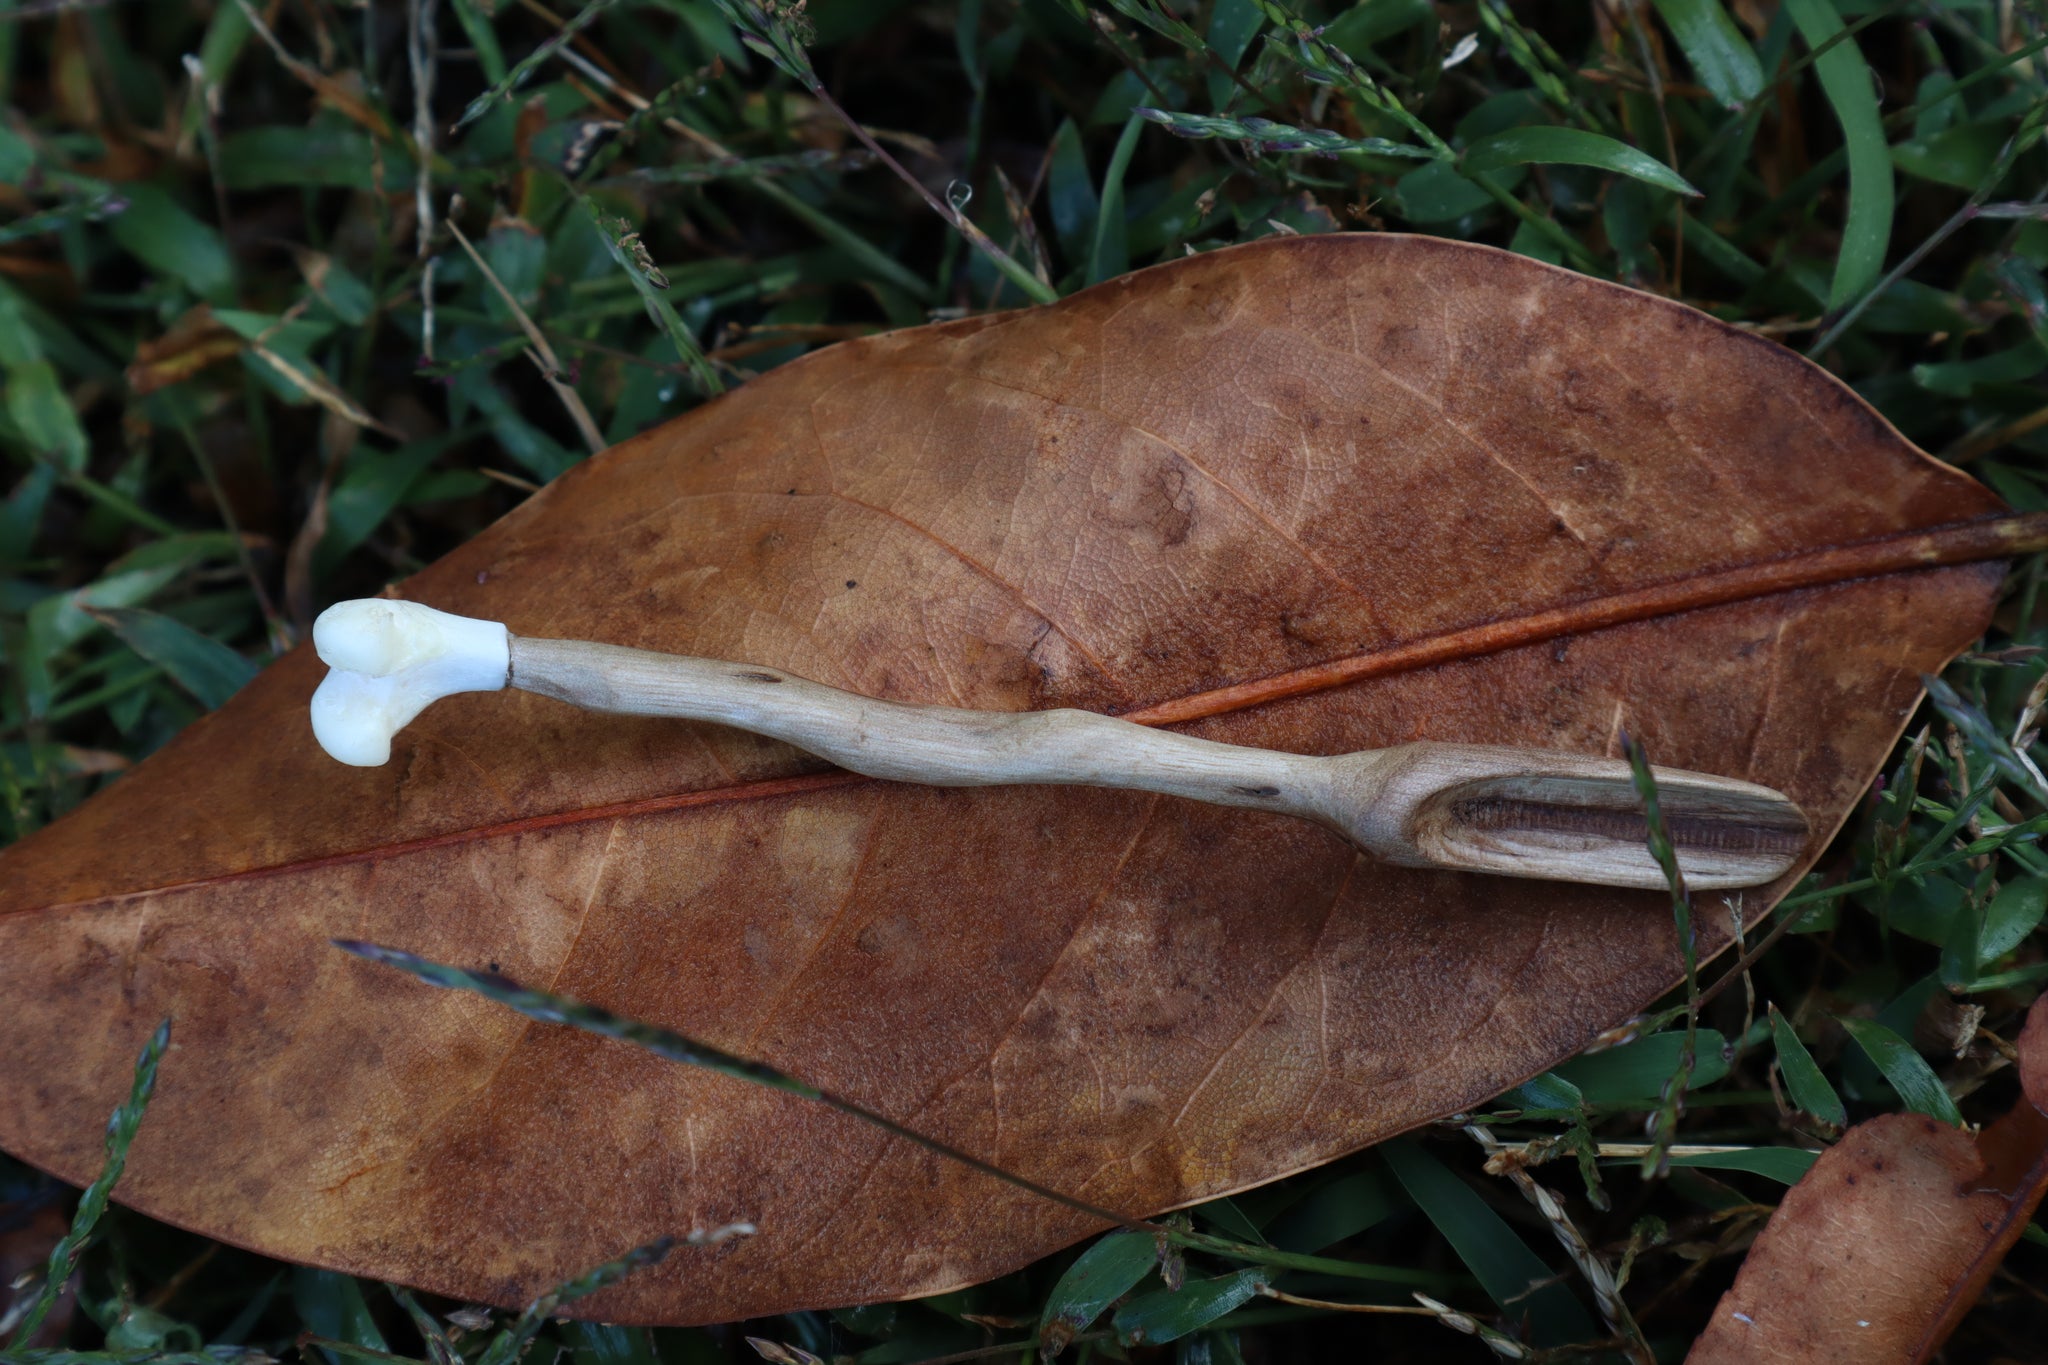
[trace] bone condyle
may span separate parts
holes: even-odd
[[[1650,889],[1664,887],[1630,768],[1620,760],[1533,749],[1427,742],[1333,756],[1303,755],[1217,743],[1086,711],[989,712],[891,702],[835,689],[773,668],[576,641],[515,637],[505,626],[394,599],[337,603],[318,619],[315,649],[332,670],[312,697],[313,731],[324,749],[343,764],[375,767],[389,760],[392,736],[435,701],[455,693],[517,688],[601,712],[715,722],[780,739],[869,777],[945,786],[1058,784],[1141,790],[1306,818],[1336,829],[1375,857],[1396,864]],[[1689,884],[1705,891],[1763,884],[1787,873],[1807,847],[1809,823],[1789,797],[1756,784],[1682,770],[1654,769],[1668,831]]]
[[[331,671],[313,695],[310,715],[316,738],[329,755],[350,766],[379,766],[388,761],[392,737],[434,701],[460,692],[501,690],[509,683],[511,635],[501,623],[458,616],[416,603],[382,599],[362,599],[335,604],[322,614],[313,628],[315,650]]]

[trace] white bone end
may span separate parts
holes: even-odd
[[[379,766],[388,761],[393,736],[434,701],[459,692],[500,690],[508,684],[510,665],[510,634],[502,623],[452,615],[415,603],[382,599],[363,599],[336,604],[320,615],[313,628],[316,653],[333,669],[312,696],[311,719],[316,739],[335,760],[354,766]]]
[[[360,599],[336,603],[321,614],[312,628],[316,652],[330,667],[382,678],[428,663],[471,670],[480,679],[495,674],[496,680],[470,683],[457,690],[490,690],[502,687],[509,669],[509,633],[503,623],[454,615],[414,602],[386,599]]]

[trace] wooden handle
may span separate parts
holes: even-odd
[[[623,714],[684,718],[724,724],[782,740],[866,776],[941,786],[1036,784],[1082,785],[1154,791],[1208,802],[1320,817],[1331,781],[1330,760],[1214,743],[1075,709],[1007,713],[890,702],[832,688],[776,669],[582,642],[512,637],[510,685],[592,709]]]

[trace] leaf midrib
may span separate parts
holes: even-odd
[[[1652,585],[1513,617],[1484,622],[1114,714],[1143,725],[1185,724],[1375,678],[1458,660],[1478,658],[1559,638],[1725,605],[1892,574],[1930,571],[2048,549],[2048,512],[1980,517],[1721,569],[1703,570]],[[879,781],[843,769],[774,778],[536,815],[385,844],[65,902],[0,912],[0,916],[113,905],[137,898],[409,855],[427,850],[558,827],[843,788]]]

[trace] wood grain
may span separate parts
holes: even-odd
[[[832,688],[768,666],[698,658],[589,642],[512,638],[508,686],[611,714],[678,718],[731,726],[776,739],[863,776],[938,786],[1082,785],[1164,795],[1309,819],[1335,830],[1377,859],[1397,864],[1651,890],[1667,888],[1669,875],[1650,853],[1648,823],[1630,763],[1553,750],[1424,741],[1339,755],[1296,754],[1209,741],[1071,707],[1010,713],[888,701]],[[1654,767],[1665,831],[1687,885],[1698,890],[1755,887],[1785,874],[1812,833],[1801,811],[1772,789],[1712,775]],[[380,742],[390,729],[380,714],[374,727]],[[508,726],[501,742],[515,745],[523,738]]]

